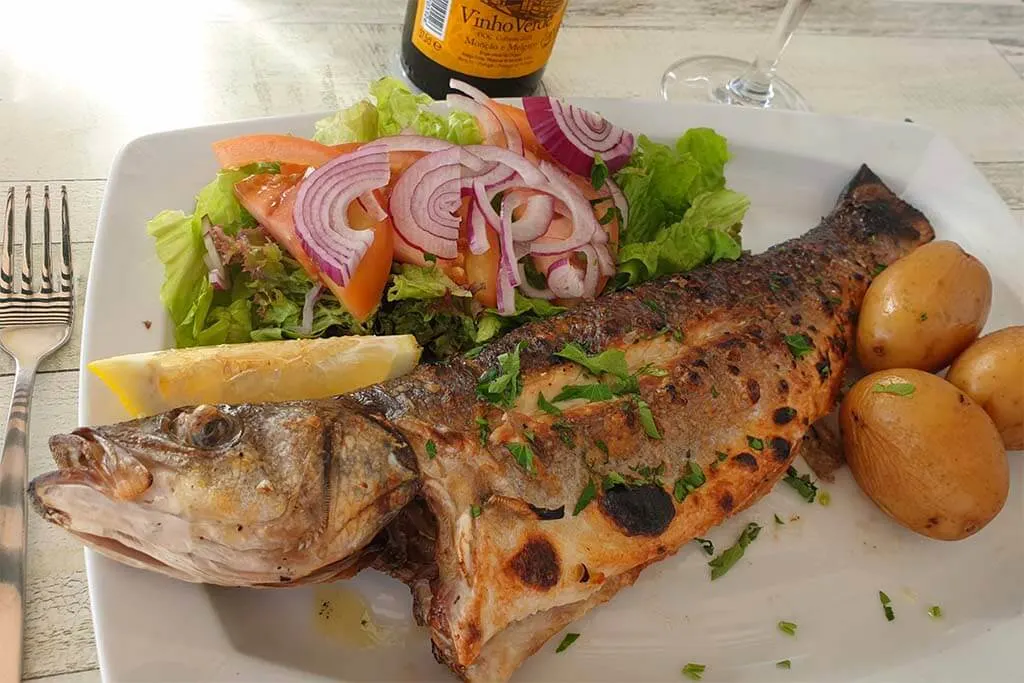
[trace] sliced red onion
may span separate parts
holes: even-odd
[[[373,191],[364,193],[357,198],[360,205],[372,220],[380,222],[388,218],[388,214],[380,204]]]
[[[584,276],[581,271],[571,264],[569,258],[562,258],[552,263],[547,272],[547,280],[549,288],[558,298],[569,299],[582,298],[584,294]]]
[[[608,248],[607,244],[595,244],[593,247],[595,251],[601,275],[610,277],[616,273],[616,266],[615,261]]]
[[[514,239],[512,231],[512,211],[506,202],[502,202],[498,231],[501,263],[502,267],[507,271],[509,280],[512,286],[517,286],[521,283],[514,253]],[[478,199],[481,193],[477,191]]]
[[[621,190],[613,180],[609,177],[605,182],[609,188],[615,206],[619,209],[620,215],[620,230],[624,230],[628,217],[628,204]]]
[[[552,157],[578,175],[589,177],[595,160],[595,155],[600,154],[602,160],[611,172],[615,172],[627,163],[634,146],[634,138],[631,133],[612,124],[597,114],[562,102],[553,98],[536,96],[523,98],[523,108],[532,130],[540,143]]]
[[[211,232],[213,227],[205,216],[202,220],[202,232],[203,240],[206,251],[204,255],[204,261],[209,272],[208,277],[209,281],[214,288],[221,290],[227,290],[230,286],[230,279],[225,268],[222,260],[216,248]]]
[[[468,220],[469,232],[469,248],[471,253],[475,255],[480,255],[486,252],[490,249],[489,239],[487,233],[487,223],[482,212],[474,200],[470,205],[469,222]]]
[[[469,84],[456,79],[450,79],[449,86],[453,89],[464,93],[493,113],[499,122],[506,139],[506,145],[509,150],[517,154],[523,154],[523,146],[521,137],[515,124],[501,108],[500,106],[480,90]]]
[[[396,136],[390,136],[377,139],[360,147],[358,151],[367,149],[384,148],[389,151],[418,151],[430,153],[443,150],[454,146],[453,143],[441,139],[417,135],[400,134]]]
[[[512,222],[511,230],[513,239],[517,242],[530,242],[546,233],[554,216],[554,199],[548,194],[535,194],[527,197],[523,193],[512,191],[502,200],[509,204],[510,211],[525,204],[526,209],[518,219]]]
[[[511,282],[510,274],[503,261],[499,267],[498,278],[497,305],[497,309],[500,315],[507,316],[514,315],[516,309],[515,300],[515,289]]]
[[[368,146],[333,159],[317,169],[300,185],[293,212],[297,234],[305,250],[327,276],[343,286],[347,285],[366,251],[373,242],[374,232],[370,230],[354,230],[349,226],[347,212],[349,204],[362,194],[384,186],[390,180],[390,169],[386,152],[381,148]]]
[[[598,232],[604,232],[595,217],[592,206],[577,186],[570,181],[563,173],[550,163],[541,160],[540,168],[548,180],[547,186],[534,188],[547,192],[563,202],[569,210],[573,226],[573,233],[563,241],[555,242],[533,242],[530,253],[550,255],[577,249],[590,242]]]
[[[588,245],[579,250],[586,258],[586,267],[583,287],[584,289],[583,298],[590,299],[596,298],[600,272],[599,259],[594,247]]]
[[[508,150],[486,145],[470,145],[462,148],[487,162],[496,162],[512,170],[527,185],[546,184],[546,177],[537,165],[525,158]]]
[[[301,323],[298,331],[304,335],[309,335],[312,331],[315,305],[319,298],[323,287],[321,283],[317,283],[310,288],[306,293],[302,312]]]
[[[395,185],[390,200],[390,210],[396,229],[406,241],[423,251],[444,259],[453,259],[458,255],[457,240],[459,236],[460,220],[456,213],[461,205],[461,181],[464,165],[472,170],[484,169],[484,162],[461,147],[450,145],[446,148],[429,154],[415,162],[404,172]]]
[[[520,262],[517,267],[521,282],[519,288],[523,294],[529,297],[550,300],[557,297],[549,288],[541,289],[536,288],[531,285],[526,277],[524,265]]]
[[[500,120],[489,108],[474,100],[463,95],[453,93],[447,95],[446,100],[451,107],[465,111],[476,118],[482,130],[484,140],[486,144],[504,147],[506,143]]]

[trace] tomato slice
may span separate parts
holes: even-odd
[[[261,162],[279,162],[283,164],[293,164],[305,167],[317,167],[338,156],[358,148],[359,142],[348,145],[329,146],[307,139],[290,135],[258,134],[225,139],[213,143],[212,147],[215,157],[222,168],[238,168],[249,164]]]
[[[522,139],[524,148],[529,154],[525,155],[529,158],[531,153],[533,157],[530,161],[536,161],[540,159],[549,161],[553,161],[553,159],[540,143],[533,132],[525,113],[523,109],[502,103],[498,103],[502,110],[512,121],[516,127]]]
[[[477,287],[473,295],[481,305],[491,308],[497,308],[497,286],[500,258],[497,233],[490,228],[486,228],[490,245],[490,249],[478,256],[467,250],[465,256],[465,266],[466,278],[469,283]]]
[[[343,287],[324,274],[306,252],[296,232],[293,213],[298,186],[302,179],[302,174],[281,175],[257,174],[235,184],[235,192],[240,201],[276,242],[294,258],[314,281],[318,280],[330,289],[357,320],[364,321],[379,303],[388,280],[394,248],[394,230],[390,218],[380,222],[374,222],[356,201],[351,204],[348,211],[350,225],[355,229],[372,229],[375,237],[347,286]]]

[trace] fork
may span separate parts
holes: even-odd
[[[40,290],[33,290],[31,187],[26,187],[23,259],[19,285],[15,291],[12,269],[15,223],[15,187],[9,187],[6,203],[6,233],[0,263],[0,347],[15,360],[15,380],[3,449],[0,459],[0,683],[16,683],[21,681],[23,656],[26,534],[27,523],[25,501],[30,402],[34,379],[40,362],[67,342],[73,326],[74,302],[70,231],[66,188],[62,184],[60,193],[61,231],[62,230],[60,280],[55,289],[51,276],[51,235],[49,186],[44,186],[43,225],[43,264]]]

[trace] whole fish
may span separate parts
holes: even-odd
[[[40,511],[90,544],[131,563],[192,580],[248,585],[288,584],[350,574],[367,565],[389,572],[411,585],[417,621],[430,627],[435,656],[466,681],[502,681],[562,627],[633,583],[643,569],[762,497],[784,474],[808,426],[833,408],[852,345],[857,312],[873,273],[934,237],[925,216],[896,197],[866,166],[861,168],[818,228],[760,254],[720,263],[602,297],[550,319],[518,328],[474,356],[420,367],[409,375],[329,401],[260,406],[202,406],[144,420],[54,437],[51,444],[61,470],[35,480],[31,492]],[[227,420],[232,439],[207,441],[196,420]],[[270,512],[258,498],[264,480],[280,495]],[[171,538],[156,523],[175,528]],[[236,471],[232,458],[248,462]]]

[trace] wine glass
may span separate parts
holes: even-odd
[[[788,0],[781,16],[770,39],[762,48],[752,63],[729,57],[705,55],[691,57],[675,62],[664,73],[661,83],[661,95],[666,100],[706,101],[752,107],[809,111],[812,107],[791,84],[775,75],[782,53],[812,0]]]

